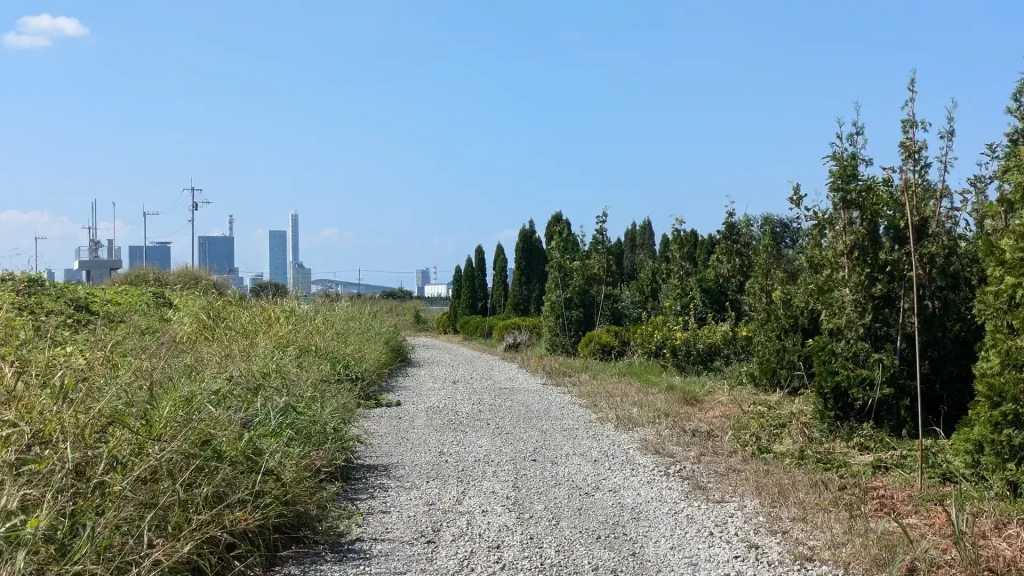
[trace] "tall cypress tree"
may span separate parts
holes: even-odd
[[[1024,304],[1019,293],[1024,277],[1024,73],[1018,81],[1006,111],[1011,119],[995,174],[997,195],[994,202],[986,202],[984,190],[974,200],[984,205],[974,212],[983,217],[983,228],[988,236],[980,243],[987,284],[979,290],[976,307],[978,319],[984,323],[985,333],[975,371],[975,399],[954,440],[970,469],[979,470],[999,487],[1018,497],[1024,494],[1024,355],[1020,352],[1024,345]]]
[[[530,243],[531,253],[530,264],[531,268],[530,277],[530,315],[535,316],[540,315],[543,305],[547,276],[547,256],[545,247],[541,238],[536,229],[534,221],[530,218],[527,228],[531,237]],[[571,231],[571,225],[566,218],[564,227]]]
[[[658,249],[658,255],[663,265],[668,265],[671,258],[671,243],[669,235],[664,232],[661,236]]]
[[[488,316],[488,293],[486,260],[484,248],[478,244],[474,253],[474,268],[476,280],[477,311],[474,313],[481,316]]]
[[[527,227],[523,225],[520,229],[514,251],[514,270],[506,305],[506,312],[516,316],[530,316],[530,274],[531,268],[530,261],[533,253],[532,238]]]
[[[544,246],[548,249],[550,249],[556,237],[562,237],[566,234],[573,235],[571,221],[564,216],[561,210],[552,214],[545,227],[544,242]]]
[[[463,269],[461,303],[460,312],[461,316],[468,316],[477,315],[479,311],[479,298],[477,292],[477,277],[472,258],[467,256]]]
[[[626,230],[623,236],[623,268],[624,282],[629,283],[636,279],[638,267],[638,226],[634,220]]]
[[[509,291],[508,278],[508,261],[502,244],[498,242],[494,252],[492,276],[492,284],[490,300],[490,313],[492,316],[504,314]]]
[[[449,314],[449,331],[453,333],[457,333],[457,324],[462,304],[462,293],[463,273],[460,266],[456,265],[454,271],[452,281],[452,287],[450,295]]]
[[[656,237],[652,222],[649,217],[645,217],[637,229],[637,251],[638,259],[654,260],[657,256],[656,245]]]

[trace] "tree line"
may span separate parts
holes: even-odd
[[[752,382],[767,389],[813,393],[823,418],[839,423],[868,423],[896,434],[916,435],[931,429],[950,435],[964,463],[997,486],[1019,496],[1024,486],[1024,234],[1024,78],[1019,79],[1006,110],[1010,123],[1002,141],[986,145],[965,185],[953,186],[956,101],[951,100],[937,129],[918,113],[916,75],[907,84],[896,166],[878,166],[869,154],[866,129],[856,104],[850,122],[839,121],[824,159],[828,169],[825,197],[812,202],[797,183],[791,187],[788,212],[740,216],[730,202],[719,229],[704,235],[679,218],[658,238],[648,217],[613,238],[607,227],[607,210],[597,216],[591,231],[576,230],[560,211],[549,217],[542,239],[532,219],[521,228],[515,248],[513,277],[508,284],[506,252],[497,244],[489,289],[482,245],[455,271],[449,322],[455,332],[460,316],[540,316],[543,344],[550,353],[603,355],[594,344],[604,342],[687,371],[708,371],[736,361],[748,363]],[[615,337],[584,338],[594,332]]]

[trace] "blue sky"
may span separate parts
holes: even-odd
[[[835,131],[834,117],[850,115],[852,101],[861,101],[872,153],[881,163],[893,163],[908,72],[918,68],[921,113],[938,125],[950,96],[959,99],[956,182],[965,179],[984,143],[999,138],[1007,122],[1002,112],[1024,58],[1018,39],[1024,4],[1013,2],[736,2],[517,2],[165,1],[142,2],[5,0],[0,6],[0,33],[12,32],[0,49],[0,267],[26,265],[34,231],[51,237],[40,243],[40,263],[58,269],[69,266],[94,196],[109,223],[111,202],[117,202],[118,244],[141,243],[141,208],[163,211],[149,222],[150,237],[173,240],[175,260],[188,260],[187,214],[181,191],[192,177],[213,203],[198,213],[197,234],[225,231],[228,212],[235,215],[237,263],[245,273],[266,268],[266,229],[285,228],[291,208],[301,213],[303,259],[316,276],[357,269],[408,271],[434,265],[447,272],[480,242],[490,254],[500,238],[511,253],[518,227],[531,216],[541,225],[556,208],[590,229],[594,215],[607,205],[613,233],[650,214],[660,235],[677,214],[704,231],[720,223],[727,195],[749,213],[784,210],[790,180],[799,180],[810,193],[824,189],[823,156]],[[366,273],[363,281],[412,284],[412,275]],[[81,29],[64,20],[18,20],[43,13],[77,19]]]

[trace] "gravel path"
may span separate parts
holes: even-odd
[[[664,462],[641,451],[632,437],[595,422],[593,416],[568,395],[502,360],[451,344],[417,338],[411,368],[395,382],[392,393],[403,402],[400,407],[372,410],[366,419],[371,444],[365,450],[366,472],[351,493],[364,517],[356,540],[336,550],[318,553],[281,569],[279,573],[298,576],[360,574],[666,575],[670,574],[715,575],[824,574],[824,568],[789,561],[780,543],[751,508],[738,503],[714,503],[667,474]]]

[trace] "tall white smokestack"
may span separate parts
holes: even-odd
[[[228,219],[228,236],[233,237],[233,232],[234,218],[232,214],[229,214]]]

